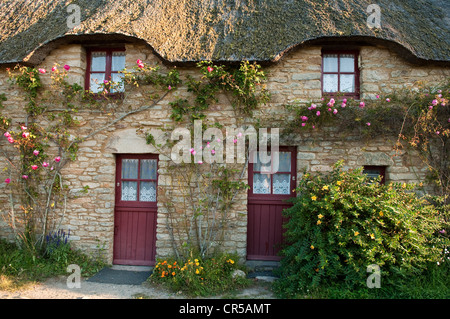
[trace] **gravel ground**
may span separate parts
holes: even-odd
[[[13,292],[4,291],[0,290],[0,299],[133,299],[137,298],[160,299],[184,299],[188,297],[181,294],[170,292],[159,287],[155,287],[146,282],[140,285],[120,285],[91,282],[82,279],[80,288],[68,288],[66,283],[67,277],[55,277],[44,282],[33,285],[25,289]],[[275,297],[270,290],[269,278],[254,278],[254,284],[250,287],[236,292],[212,298],[262,299],[274,299]]]

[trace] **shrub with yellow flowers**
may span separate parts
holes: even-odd
[[[367,289],[368,267],[375,264],[381,269],[381,279],[384,287],[397,284],[403,278],[421,275],[430,265],[442,263],[442,253],[448,246],[448,239],[442,234],[447,224],[438,209],[415,192],[415,185],[395,183],[384,185],[362,173],[362,168],[354,170],[343,170],[343,162],[338,162],[330,173],[309,174],[305,173],[296,190],[298,194],[291,208],[284,210],[284,215],[287,219],[285,236],[288,243],[281,252],[282,258],[279,272],[280,278],[275,284],[275,289],[281,297],[303,296],[307,292],[322,287],[342,285],[351,290]]]
[[[196,257],[192,252],[187,260],[164,259],[159,261],[155,266],[150,279],[153,283],[161,283],[176,292],[182,291],[188,295],[199,296],[206,296],[221,293],[245,286],[249,283],[249,279],[237,277],[233,278],[232,273],[238,269],[245,270],[242,265],[239,265],[236,261],[239,257],[228,254],[220,254],[207,258]]]

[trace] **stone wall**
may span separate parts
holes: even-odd
[[[78,159],[64,168],[65,178],[73,196],[69,202],[62,228],[71,230],[71,237],[76,246],[89,251],[104,253],[108,262],[112,262],[114,229],[115,155],[123,153],[159,153],[156,149],[146,143],[143,137],[135,132],[139,128],[155,131],[167,125],[172,125],[169,102],[178,97],[187,97],[191,95],[184,89],[179,89],[169,94],[168,98],[148,110],[128,116],[116,124],[105,129],[79,145]],[[407,153],[395,154],[392,148],[395,139],[378,138],[369,142],[363,141],[357,136],[343,136],[331,128],[320,132],[304,134],[293,140],[281,142],[286,146],[293,145],[297,146],[298,181],[304,168],[312,172],[329,170],[336,161],[343,159],[347,168],[353,168],[363,165],[387,165],[387,181],[410,182],[423,181],[427,170],[416,155]],[[272,99],[256,116],[281,117],[287,113],[282,105],[296,100],[304,103],[321,100],[321,46],[312,46],[288,52],[279,62],[268,67],[269,74],[267,88],[272,94]],[[387,48],[362,46],[360,52],[361,82],[362,99],[369,99],[379,92],[390,93],[395,89],[413,85],[416,80],[439,82],[450,76],[450,69],[434,66],[415,66],[407,62]],[[69,82],[83,84],[86,65],[86,51],[81,45],[65,45],[51,52],[39,67],[50,69],[55,63],[71,65]],[[244,260],[246,252],[247,212],[247,195],[244,191],[237,199],[230,218],[231,222],[223,247],[228,250],[237,251]],[[167,226],[167,210],[162,202],[158,202],[157,249],[157,257],[164,257],[173,254],[171,239]],[[94,130],[105,126],[112,118],[105,113],[81,111],[77,117],[81,124],[75,133],[79,136],[86,136]],[[208,121],[235,127],[239,123],[226,97],[222,95],[217,104],[213,105],[208,113]],[[146,45],[136,43],[126,44],[126,68],[131,69],[139,58],[149,64],[159,63],[162,69],[166,68]],[[142,87],[126,96],[116,116],[124,113],[129,108],[135,108],[149,103],[148,97],[151,92],[148,87]],[[8,112],[17,113],[23,103],[23,96],[14,89],[6,86],[6,71],[0,69],[0,83],[9,100],[4,103]],[[168,158],[163,154],[159,154],[159,192],[171,190],[177,191],[168,167]],[[6,184],[0,183],[1,212],[5,216],[8,212]],[[198,76],[198,71],[191,67],[180,67],[180,73]],[[0,223],[0,235],[6,236],[9,230]],[[1,137],[0,147],[8,147],[7,142]],[[87,185],[90,189],[86,195],[81,192]],[[5,161],[0,158],[0,171],[5,165]],[[246,170],[242,180],[247,180]]]

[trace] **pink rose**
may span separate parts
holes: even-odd
[[[207,70],[210,74],[214,69],[210,66],[208,66],[207,69]]]
[[[29,132],[23,132],[22,135],[23,138],[28,138],[30,134]]]
[[[10,133],[9,132],[5,132],[4,135],[4,136],[8,138],[11,137]]]
[[[22,175],[23,180],[24,179],[28,179],[28,175]]]
[[[33,153],[35,156],[38,156],[40,152],[38,150],[34,150]]]
[[[386,101],[389,102],[390,102],[390,98],[386,98]]]
[[[66,66],[65,64],[63,68],[67,71],[70,70],[70,66],[66,64]]]
[[[369,122],[367,122],[366,125],[369,126],[372,124]]]
[[[347,103],[347,99],[345,97],[343,100],[343,103]]]
[[[14,143],[14,139],[10,136],[9,138],[8,136],[8,142],[10,143]]]
[[[307,121],[308,119],[309,118],[305,116],[301,116],[301,120],[303,121]]]
[[[435,107],[438,103],[438,102],[435,98],[432,102],[432,103]]]
[[[48,167],[49,165],[50,164],[44,161],[42,164],[43,167]]]
[[[202,161],[198,161],[198,164],[203,164],[203,162]]]
[[[60,162],[61,159],[60,156],[56,156],[58,157],[55,157],[54,161],[56,162]]]
[[[341,106],[343,108],[347,107],[346,106],[346,103],[342,103]]]
[[[7,184],[9,184],[11,182],[10,178],[7,178],[7,180],[6,178],[4,182]]]
[[[301,126],[304,127],[306,126],[306,123],[302,123]]]
[[[364,102],[360,102],[359,106],[360,108],[364,108],[365,107],[365,103]]]
[[[333,114],[337,114],[338,112],[337,108],[336,110],[335,108],[333,111]]]
[[[211,154],[215,154],[215,150],[213,149],[211,152]]]
[[[233,142],[235,145],[237,143],[237,139],[234,139]]]
[[[38,166],[36,165],[31,165],[31,167],[33,170],[37,170]]]
[[[46,70],[41,68],[38,69],[38,70],[41,74],[45,74],[46,72]]]
[[[21,128],[22,130],[26,130],[28,128],[26,126],[22,125]]]
[[[319,116],[320,116],[321,112],[320,114],[320,111],[317,111],[316,115]]]
[[[53,71],[51,72],[55,72],[57,69],[56,65],[55,67],[54,65],[51,70]]]

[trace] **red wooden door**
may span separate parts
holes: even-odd
[[[157,207],[157,177],[158,159],[157,155],[117,155],[116,178],[115,222],[114,235],[113,263],[125,265],[155,265],[155,260],[156,227]]]
[[[248,214],[247,245],[247,260],[280,260],[280,256],[277,255],[283,242],[283,223],[282,210],[291,206],[286,200],[294,196],[296,169],[296,149],[292,147],[280,148],[278,154],[274,152],[270,153],[271,158],[270,163],[266,164],[261,163],[259,156],[257,162],[249,164],[249,173]],[[278,171],[274,172],[274,163],[278,163]]]

